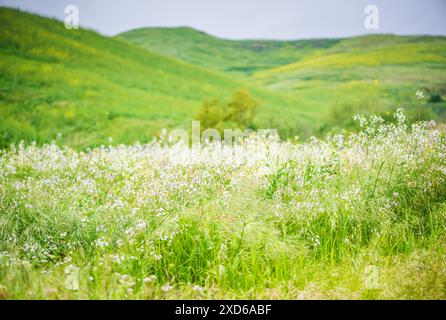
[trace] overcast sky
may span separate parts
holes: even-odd
[[[423,34],[446,35],[446,0],[242,0],[89,0],[0,0],[0,4],[15,7],[64,20],[65,16],[64,10],[66,5],[73,4],[78,6],[81,26],[91,28],[103,34],[110,35],[136,28],[148,26],[189,26],[220,37],[236,39],[249,38],[290,39],[351,36],[375,32],[402,34]],[[379,10],[379,29],[371,31],[365,28],[364,23],[366,16],[364,10],[367,5],[376,5]]]

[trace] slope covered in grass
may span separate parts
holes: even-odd
[[[119,36],[136,45],[184,60],[233,74],[233,70],[244,71],[242,78],[248,83],[291,94],[297,99],[300,108],[313,111],[313,118],[323,125],[321,129],[349,125],[352,114],[356,112],[386,112],[404,104],[406,108],[418,114],[419,103],[413,94],[419,89],[425,90],[428,99],[431,95],[446,95],[446,37],[414,36],[373,35],[342,39],[322,40],[280,41],[238,41],[219,39],[188,28],[146,28],[126,32]],[[446,103],[431,105],[422,103],[422,118],[445,118]],[[236,65],[244,66],[248,69],[236,68]]]
[[[317,50],[294,63],[257,73],[251,80],[253,84],[266,86],[273,89],[290,93],[302,100],[311,99],[320,106],[320,110],[326,110],[333,122],[340,121],[348,114],[355,112],[384,112],[403,104],[409,110],[413,110],[414,114],[418,114],[421,106],[421,118],[445,119],[446,103],[431,104],[415,99],[414,93],[419,89],[424,91],[428,98],[433,95],[446,95],[446,37],[426,37],[382,35],[375,35],[346,39],[326,50]],[[331,123],[329,118],[326,123]]]
[[[181,27],[177,28],[144,28],[132,30],[119,34],[118,37],[144,48],[198,65],[230,73],[234,75],[249,75],[257,71],[294,62],[316,49],[329,48],[340,41],[336,39],[328,39],[285,41],[263,40],[233,40],[221,39],[188,27]]]
[[[342,40],[341,42],[329,49],[315,51],[296,62],[262,72],[257,73],[255,78],[260,81],[277,84],[289,82],[289,80],[302,81],[316,79],[330,81],[348,81],[369,79],[371,70],[376,76],[392,67],[423,67],[425,71],[439,69],[444,71],[446,64],[446,37],[407,37],[387,35],[379,36],[368,36]],[[391,80],[402,80],[400,76],[405,74],[401,69],[395,69],[393,74],[386,72],[385,76]],[[420,71],[419,79],[412,78],[411,81],[422,80],[423,75]],[[435,78],[439,83],[444,77],[439,79]]]
[[[52,140],[61,132],[65,143],[75,146],[84,147],[106,142],[110,136],[115,142],[132,143],[136,141],[146,141],[163,127],[190,126],[190,122],[204,99],[216,96],[226,98],[236,89],[245,85],[214,72],[137,48],[121,40],[108,38],[87,30],[66,30],[62,22],[6,8],[0,8],[0,147],[21,140],[43,142]],[[293,100],[281,94],[271,93],[261,89],[251,88],[251,93],[262,101],[257,120],[258,126],[267,125],[278,109],[284,112],[278,117],[294,122],[304,121],[306,117]]]

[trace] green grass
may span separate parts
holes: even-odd
[[[64,143],[77,147],[89,147],[107,143],[109,137],[113,138],[115,143],[130,143],[147,141],[159,133],[162,128],[187,127],[204,99],[214,97],[229,98],[237,88],[246,87],[262,102],[257,119],[258,126],[266,126],[279,108],[285,111],[278,116],[280,122],[285,120],[311,127],[307,112],[297,107],[293,99],[282,94],[250,86],[214,72],[139,49],[121,40],[108,38],[87,30],[67,30],[61,22],[6,8],[0,8],[0,22],[2,26],[0,33],[0,148],[21,140],[43,143],[50,141],[62,132]]]
[[[340,41],[336,39],[303,40],[295,41],[251,40],[234,40],[220,39],[194,29],[185,27],[181,28],[141,28],[122,33],[117,36],[131,43],[158,53],[211,69],[222,71],[238,77],[250,75],[258,71],[295,62],[316,49],[329,48]]]
[[[299,108],[310,112],[316,127],[322,132],[348,126],[351,122],[351,113],[384,113],[394,110],[403,104],[407,110],[416,110],[418,106],[414,94],[419,88],[429,95],[446,95],[446,37],[416,36],[375,35],[350,38],[326,40],[273,41],[261,40],[234,41],[216,38],[189,28],[144,28],[126,32],[118,36],[138,46],[231,75],[243,79],[244,82],[286,93],[294,97]],[[446,103],[434,105],[422,105],[425,110],[424,118],[446,119]]]
[[[111,39],[89,30],[66,30],[61,22],[10,9],[0,7],[0,243],[0,299],[167,299],[171,298],[362,299],[446,299],[446,147],[444,126],[414,120],[445,118],[445,37],[366,36],[347,39],[290,41],[226,41],[189,29],[139,29]],[[198,149],[161,142],[134,144],[148,141],[163,128],[188,128],[203,100],[217,96],[227,102],[235,89],[246,87],[262,102],[254,121],[257,127],[279,128],[283,137],[318,135],[325,138],[272,144],[261,139],[228,149],[221,160],[215,157],[215,146]],[[259,154],[247,153],[248,161],[236,164],[230,156],[255,142]],[[79,291],[67,289],[67,267],[79,267]],[[359,111],[383,117],[359,118],[360,126],[351,117]],[[409,116],[388,113],[403,103]],[[420,88],[426,96],[418,100],[414,93]]]
[[[7,299],[186,299],[194,298],[343,299],[446,299],[445,247],[446,213],[445,134],[425,123],[408,126],[403,114],[399,111],[397,125],[383,122],[376,117],[369,120],[360,132],[297,145],[282,143],[275,147],[262,140],[257,142],[271,147],[270,153],[248,154],[250,161],[234,166],[217,161],[212,147],[202,146],[203,157],[187,163],[187,154],[197,152],[183,145],[162,145],[107,147],[85,153],[50,145],[42,147],[31,146],[5,150],[0,157],[0,297]],[[71,266],[79,267],[79,291],[67,289],[65,269]],[[222,160],[230,161],[230,153],[226,153]]]
[[[445,95],[446,91],[446,57],[445,53],[446,41],[445,37],[401,37],[389,35],[381,35],[345,39],[329,49],[315,51],[297,62],[257,73],[251,79],[251,83],[258,85],[263,85],[276,90],[290,93],[305,104],[309,101],[318,105],[318,109],[329,115],[322,121],[329,127],[335,125],[343,127],[347,119],[346,114],[357,112],[385,112],[402,105],[409,110],[417,110],[417,102],[413,93],[419,89],[430,95],[438,94]],[[438,108],[424,104],[426,113],[424,117],[444,120],[446,107],[444,103],[438,105]]]
[[[262,103],[254,120],[256,127],[277,128],[285,139],[298,134],[302,139],[351,126],[351,115],[360,112],[385,114],[403,104],[408,111],[416,115],[421,103],[413,97],[416,90],[423,89],[427,95],[445,95],[445,41],[443,37],[402,37],[389,35],[327,40],[275,41],[252,40],[238,41],[219,39],[188,28],[161,29],[155,28],[133,30],[111,39],[87,30],[66,30],[61,22],[6,8],[0,8],[0,20],[3,27],[0,33],[0,148],[21,141],[43,143],[51,141],[61,134],[63,143],[78,148],[92,147],[107,143],[110,137],[115,144],[148,141],[164,128],[182,127],[188,128],[203,100],[215,97],[227,100],[237,88],[247,87]],[[427,104],[422,102],[422,118],[445,119],[445,102]],[[128,42],[149,50],[141,50]]]

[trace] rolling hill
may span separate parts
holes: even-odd
[[[110,136],[115,144],[148,141],[163,128],[188,127],[197,110],[205,99],[217,97],[227,100],[236,89],[245,87],[262,102],[254,121],[257,127],[277,127],[285,138],[299,134],[302,138],[351,126],[352,115],[359,112],[384,114],[402,105],[422,118],[445,119],[446,104],[441,97],[446,94],[446,37],[376,35],[342,39],[325,39],[289,41],[247,40],[240,41],[220,39],[190,28],[146,28],[129,31],[114,37],[106,37],[89,30],[66,30],[62,22],[0,6],[0,148],[21,140],[45,143],[62,134],[62,143],[81,148],[108,143]],[[418,101],[414,95],[419,88],[428,96],[424,101]]]
[[[301,109],[313,111],[314,117],[327,127],[344,126],[350,121],[351,114],[358,112],[386,112],[401,105],[413,110],[419,108],[419,102],[415,98],[415,92],[420,88],[430,96],[446,95],[446,37],[421,36],[372,35],[341,39],[331,39],[284,41],[255,40],[237,41],[220,39],[189,28],[145,28],[126,32],[117,36],[136,45],[179,59],[218,70],[228,74],[237,76],[247,83],[290,94],[296,98]],[[423,117],[428,118],[445,119],[446,103],[426,104],[423,110]]]
[[[309,116],[299,108],[293,98],[246,85],[212,71],[141,49],[118,39],[109,38],[88,30],[66,30],[62,22],[3,7],[0,10],[0,112],[0,146],[4,147],[22,139],[28,141],[47,142],[62,133],[63,142],[76,147],[93,146],[107,142],[111,136],[115,143],[130,143],[147,141],[162,128],[188,127],[203,99],[214,97],[228,98],[236,88],[247,87],[262,103],[256,120],[259,125],[267,125],[273,115],[291,123],[306,123],[303,127],[310,128]],[[284,111],[277,116],[279,108]]]
[[[141,28],[122,33],[117,36],[128,41],[133,44],[162,54],[171,57],[186,61],[193,64],[229,73],[238,76],[249,76],[255,72],[295,62],[317,49],[330,48],[341,40],[334,39],[299,40],[295,41],[255,40],[233,40],[221,39],[189,27],[167,28],[155,28]]]

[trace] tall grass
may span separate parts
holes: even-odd
[[[369,118],[357,117],[363,130],[298,144],[283,142],[275,144],[254,137],[241,146],[227,147],[226,151],[239,151],[255,141],[269,151],[238,163],[231,160],[230,153],[222,152],[222,158],[215,158],[215,145],[192,149],[184,145],[155,141],[146,145],[107,147],[81,152],[51,144],[41,147],[21,144],[1,152],[0,159],[0,294],[2,298],[131,298],[364,298],[445,298],[446,146],[444,134],[429,121],[408,125],[403,112],[398,110],[395,123],[388,123],[376,116]],[[72,265],[79,268],[79,291],[67,290],[65,268]]]

